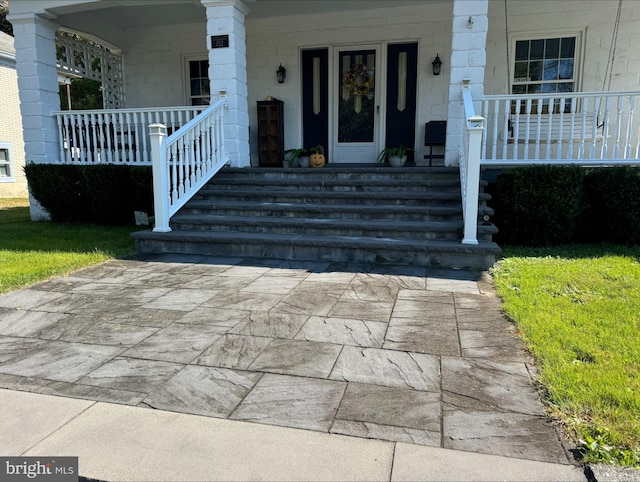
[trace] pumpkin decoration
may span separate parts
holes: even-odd
[[[325,164],[325,158],[323,146],[319,145],[311,149],[312,154],[310,155],[309,162],[310,167],[315,168],[322,168]]]

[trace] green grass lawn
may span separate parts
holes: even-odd
[[[134,244],[129,234],[136,230],[135,226],[106,227],[102,226],[66,224],[47,222],[31,222],[29,216],[28,201],[23,199],[0,199],[0,294],[8,291],[107,260],[114,257],[134,253]]]
[[[524,340],[535,355],[540,372],[541,387],[545,395],[551,416],[560,421],[583,449],[585,460],[640,466],[640,248],[575,246],[562,249],[505,249],[504,258],[492,270],[497,290],[504,302],[504,310],[516,323]]]

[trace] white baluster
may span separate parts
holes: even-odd
[[[525,116],[526,121],[525,138],[524,142],[523,157],[524,160],[528,160],[529,156],[529,151],[531,119],[532,103],[532,99],[526,99],[526,111],[525,109],[526,118]]]
[[[636,130],[634,128],[634,118],[635,104],[636,96],[629,96],[629,105],[628,126],[627,130],[625,151],[624,158],[627,159],[633,158],[637,158],[637,149],[635,155],[632,154],[632,140],[633,134]]]
[[[69,162],[65,150],[65,138],[63,134],[65,132],[63,124],[63,117],[57,114],[56,119],[58,127],[58,134],[60,150],[60,160],[62,163]]]
[[[179,195],[178,187],[179,185],[178,169],[179,147],[177,142],[173,142],[171,146],[171,204],[173,205],[177,204]]]
[[[142,142],[142,160],[145,164],[149,161],[148,154],[148,148],[147,144],[146,135],[141,134],[140,138]],[[141,125],[141,129],[144,134],[145,126],[149,125],[150,116],[149,112],[143,112],[142,115]]]
[[[564,97],[559,99],[559,108],[558,135],[556,155],[556,159],[561,159],[562,155],[564,128],[564,111],[565,101]],[[555,98],[553,102],[552,110],[555,105]]]
[[[81,115],[73,115],[71,118],[71,128],[72,136],[74,140],[74,147],[75,151],[74,153],[75,161],[80,162],[84,162],[84,157],[81,143],[83,138],[81,122]]]
[[[590,152],[590,159],[595,159],[596,152],[597,146],[597,132],[599,124],[603,120],[599,118],[600,106],[602,103],[602,97],[599,96],[594,99],[594,119],[591,123],[591,132],[592,140]]]
[[[623,96],[618,96],[617,108],[615,141],[614,145],[612,158],[617,159],[619,154],[621,135],[622,121],[623,111],[622,113],[623,105]]]
[[[605,108],[603,134],[603,141],[601,151],[600,159],[606,159],[608,154],[608,140],[610,125],[610,118],[611,98],[607,95],[605,103]]]
[[[567,154],[567,159],[573,159],[574,142],[577,137],[575,131],[576,102],[576,98],[571,98],[570,111],[571,116],[570,117],[570,131],[569,144]]]

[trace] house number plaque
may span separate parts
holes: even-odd
[[[211,36],[211,47],[212,49],[221,48],[225,48],[229,47],[229,35],[220,35],[216,36]]]

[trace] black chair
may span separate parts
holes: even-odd
[[[424,159],[429,159],[429,165],[431,168],[433,159],[444,159],[444,154],[433,154],[433,147],[444,147],[446,143],[446,131],[447,121],[430,121],[425,124],[425,146],[430,148],[429,150],[429,154],[424,155]]]

